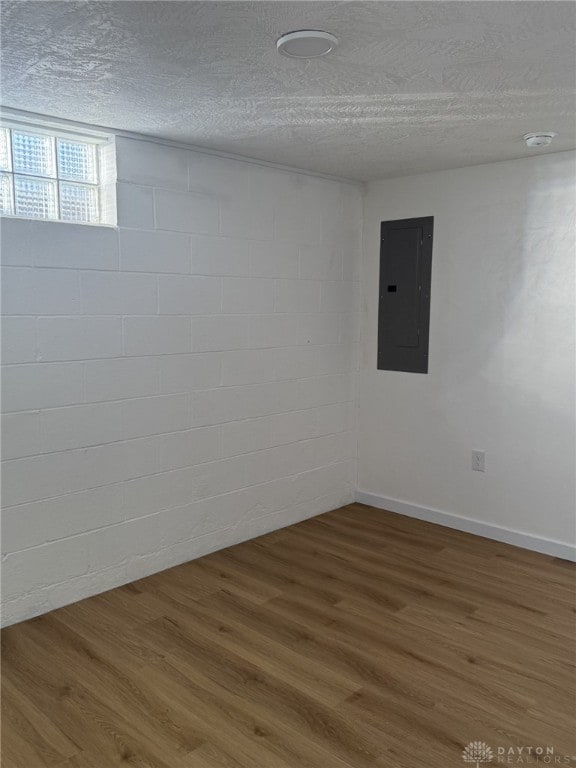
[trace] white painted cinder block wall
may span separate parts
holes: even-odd
[[[350,502],[355,491],[357,379],[359,340],[359,280],[362,209],[360,190],[353,185],[133,139],[117,138],[119,229],[11,219],[1,220],[3,276],[3,623],[9,624]]]
[[[576,153],[563,153],[378,182],[369,186],[365,200],[363,283],[364,308],[363,361],[361,370],[358,487],[361,500],[563,556],[574,557],[576,515],[575,466],[575,239],[574,222]],[[434,215],[429,375],[376,371],[380,221]],[[486,473],[471,472],[471,449],[486,450]]]
[[[1,223],[3,274],[3,620],[6,625],[349,502],[354,497],[361,229],[364,219],[363,322],[358,494],[363,500],[502,538],[516,532],[515,542],[568,555],[575,538],[574,437],[574,152],[372,183],[362,204],[360,191],[351,185],[141,141],[118,139],[118,229],[4,219]],[[435,215],[429,376],[376,371],[379,229],[380,220]],[[470,471],[471,449],[487,450],[485,475]]]

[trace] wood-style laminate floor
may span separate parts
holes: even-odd
[[[563,762],[539,762],[543,765],[576,765],[575,694],[575,568],[567,562],[360,505],[352,505],[8,628],[3,633],[2,768],[113,768],[118,765],[145,768],[444,768],[464,766],[462,750],[470,741],[486,741],[499,763],[498,748],[550,747]],[[529,765],[526,749],[522,763],[506,754],[507,765]]]

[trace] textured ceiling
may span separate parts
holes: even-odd
[[[5,106],[157,136],[329,174],[364,180],[528,156],[521,135],[529,131],[554,130],[560,134],[551,151],[575,147],[574,55],[576,4],[569,2],[312,2],[142,2],[135,0],[108,2],[29,2],[6,0],[2,4],[2,102]],[[336,34],[342,42],[336,52],[324,59],[300,61],[278,56],[274,41],[280,34],[299,28],[321,28]]]

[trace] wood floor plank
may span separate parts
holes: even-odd
[[[387,768],[446,768],[462,764],[461,751],[469,741],[482,740],[496,747],[553,746],[563,765],[576,765],[576,568],[574,564],[356,503],[138,581],[2,631],[2,768]]]
[[[2,708],[3,723],[7,724],[2,733],[2,749],[7,761],[14,764],[18,762],[28,765],[57,765],[66,757],[74,756],[78,751],[77,746],[64,735],[54,724],[49,717],[29,700],[10,679],[5,678],[2,682],[3,695]]]
[[[172,706],[181,707],[194,722],[200,721],[211,744],[224,751],[232,754],[243,764],[288,768],[295,765],[307,768],[324,768],[328,760],[337,768],[353,768],[336,753],[328,753],[306,735],[296,732],[280,718],[272,708],[254,707],[241,692],[233,692],[202,672],[195,659],[191,663],[181,654],[169,653],[163,661],[150,665],[145,674],[161,699]]]
[[[332,750],[360,768],[369,765],[379,754],[378,744],[366,734],[360,723],[352,728],[346,719],[335,714],[335,709],[327,706],[300,691],[284,679],[265,671],[235,653],[225,652],[198,634],[191,636],[186,627],[173,619],[165,618],[147,625],[145,636],[151,641],[162,644],[167,637],[173,645],[170,652],[171,658],[184,661],[188,666],[200,665],[203,675],[225,690],[243,698],[246,704],[266,718],[271,710],[284,722],[320,744],[328,751]]]
[[[379,555],[371,557],[365,550],[361,553],[321,544],[318,538],[314,544],[303,535],[298,535],[292,543],[287,532],[287,538],[283,545],[277,545],[270,550],[276,559],[286,563],[297,554],[300,564],[309,566],[314,572],[333,584],[336,590],[340,585],[343,590],[342,595],[350,597],[350,586],[358,591],[357,599],[382,604],[381,594],[385,593],[389,600],[394,598],[398,610],[421,601],[441,612],[469,615],[477,609],[478,604],[461,598],[461,593],[445,579],[434,578],[433,574],[411,570],[404,564],[407,575],[399,576],[397,566],[390,566],[378,561]]]
[[[149,752],[149,741],[126,722],[119,711],[114,712],[102,701],[98,699],[94,689],[87,690],[78,679],[77,673],[59,660],[52,661],[52,653],[48,654],[32,640],[19,631],[16,648],[10,641],[5,647],[4,656],[10,658],[9,671],[4,662],[2,672],[26,693],[27,697],[36,702],[49,719],[80,748],[92,755],[100,756],[101,763],[112,766],[131,764],[140,768],[167,768],[171,765],[182,767],[183,763],[175,753],[167,763],[157,752]],[[29,763],[23,754],[14,755],[9,763],[8,757],[2,753],[2,765],[17,768],[36,768],[35,763]],[[38,761],[36,765],[41,766],[48,763]]]
[[[487,680],[479,677],[475,665],[470,663],[467,650],[452,646],[448,637],[443,641],[429,637],[422,643],[423,631],[412,628],[406,632],[401,622],[394,623],[392,617],[374,612],[369,617],[344,611],[340,608],[318,607],[288,597],[270,602],[270,608],[300,624],[315,629],[315,646],[309,644],[301,651],[330,657],[332,666],[356,671],[363,684],[384,688],[394,685],[400,690],[426,691],[432,702],[443,695],[447,687],[465,705],[470,702],[486,700],[489,708],[496,700],[502,714],[535,704],[533,697],[503,685],[497,676]]]
[[[259,633],[241,623],[223,615],[215,615],[212,606],[208,606],[196,601],[179,602],[166,593],[163,597],[164,613],[166,618],[171,618],[191,632],[197,632],[223,650],[233,653],[272,674],[279,674],[292,685],[329,706],[344,700],[358,687],[336,673],[334,669],[310,660],[294,651],[287,645]]]
[[[398,583],[408,588],[425,590],[424,595],[428,595],[432,587],[439,589],[441,594],[462,594],[463,585],[472,599],[465,607],[474,609],[483,604],[522,607],[531,612],[538,611],[545,616],[550,606],[548,588],[534,581],[534,574],[518,571],[514,571],[514,583],[519,587],[526,586],[526,592],[522,596],[522,602],[518,602],[518,596],[512,599],[506,595],[506,588],[510,582],[510,576],[501,576],[491,561],[488,565],[485,557],[475,557],[446,548],[437,553],[430,554],[423,563],[421,554],[411,555],[404,549],[398,552],[380,548],[372,550],[354,543],[325,528],[316,533],[307,529],[304,533],[292,528],[286,531],[286,537],[294,540],[279,548],[284,551],[294,548],[316,555],[336,557],[361,572],[370,568],[386,578],[386,583]],[[572,621],[576,620],[573,610],[574,589],[555,584],[555,610],[564,609]],[[491,579],[486,584],[486,577],[489,573]]]
[[[150,733],[154,733],[154,744],[150,745],[151,753],[158,747],[161,754],[177,754],[179,763],[187,764],[181,757],[193,751],[204,742],[203,736],[189,727],[186,721],[178,721],[166,707],[158,707],[155,697],[144,687],[138,684],[136,676],[130,673],[112,652],[99,642],[99,638],[84,639],[71,628],[49,614],[31,625],[31,636],[37,646],[51,656],[55,662],[67,668],[77,679],[81,679],[82,688],[105,704],[107,710],[119,713],[130,732],[138,731],[138,739],[143,737],[146,742]]]

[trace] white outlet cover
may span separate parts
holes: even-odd
[[[480,450],[472,450],[472,470],[474,471],[485,472],[485,452]]]

